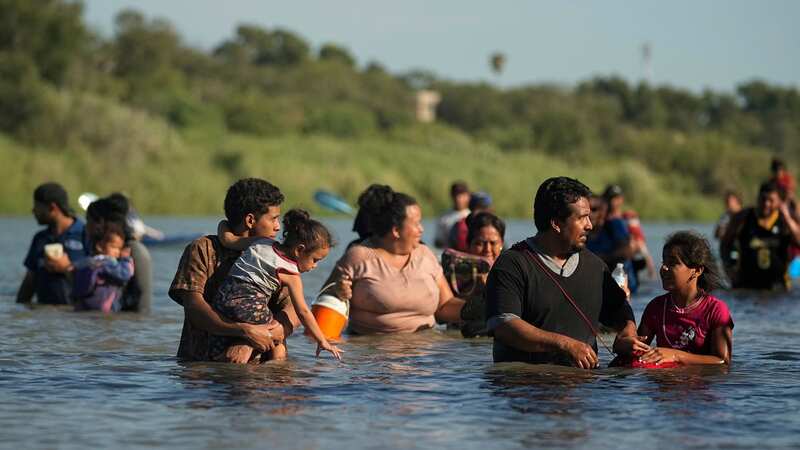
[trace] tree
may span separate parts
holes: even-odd
[[[319,59],[326,61],[337,61],[351,67],[355,66],[356,62],[353,56],[344,48],[331,43],[326,43],[321,48],[319,52]]]
[[[88,41],[89,35],[82,21],[82,4],[77,2],[67,2],[56,0],[31,1],[27,0],[0,0],[0,52],[18,53],[30,58],[43,78],[57,85],[63,84],[71,65],[78,60],[84,47]]]
[[[237,27],[236,36],[233,40],[225,41],[215,49],[215,55],[231,60],[240,61],[244,60],[256,65],[292,65],[301,63],[308,59],[310,51],[308,43],[299,36],[287,30],[279,29],[272,31],[253,25],[244,25]]]

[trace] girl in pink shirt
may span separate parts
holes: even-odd
[[[729,364],[732,352],[732,330],[734,325],[729,309],[723,301],[709,293],[721,283],[708,241],[694,232],[680,231],[668,237],[663,249],[663,260],[660,270],[662,285],[667,293],[654,299],[646,306],[638,330],[639,338],[648,345],[656,338],[656,345],[639,357],[639,362],[655,364],[673,363],[684,364]]]

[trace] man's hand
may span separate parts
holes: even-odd
[[[568,337],[564,335],[563,340],[560,346],[563,352],[567,354],[571,358],[574,365],[580,368],[587,369],[597,368],[598,364],[598,358],[593,348],[584,343]]]
[[[51,272],[58,273],[66,273],[72,270],[73,267],[68,255],[65,253],[59,258],[53,258],[45,257],[44,265],[45,269]]]
[[[643,336],[629,336],[621,337],[618,335],[613,344],[613,348],[616,353],[620,355],[631,355],[637,353],[644,353],[650,350],[650,346],[642,342],[647,338]]]
[[[278,324],[274,323],[254,325],[256,324],[240,323],[239,325],[241,326],[244,333],[244,337],[252,344],[254,348],[260,352],[270,351],[274,347],[276,339],[279,341],[283,339],[282,327]],[[275,332],[273,335],[273,329]]]

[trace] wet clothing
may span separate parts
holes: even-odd
[[[282,284],[279,278],[280,273],[299,275],[296,262],[290,259],[278,249],[276,240],[264,238],[251,244],[239,257],[233,265],[219,291],[212,299],[211,304],[220,315],[235,322],[257,324],[268,324],[274,318],[268,306],[270,298],[281,290]],[[210,359],[219,359],[223,357],[228,347],[235,344],[237,339],[225,336],[209,335]]]
[[[592,332],[560,290],[532,259],[528,251],[544,262],[546,267],[572,297],[597,330],[600,323],[616,328],[635,318],[624,292],[613,279],[605,263],[586,248],[572,255],[562,267],[557,267],[551,259],[541,253],[531,238],[501,254],[490,271],[485,292],[487,323],[491,334],[501,325],[512,320],[520,319],[542,330],[562,334],[588,344],[596,350],[596,340]],[[525,352],[494,338],[493,355],[495,362],[520,362],[571,365],[568,355],[556,352]]]
[[[448,247],[463,252],[469,251],[469,243],[467,242],[468,236],[468,228],[467,219],[463,218],[454,224],[450,231],[448,243]]]
[[[632,236],[625,220],[621,218],[608,219],[604,224],[599,231],[590,237],[586,244],[587,248],[598,256],[611,268],[616,267],[617,263],[623,263],[628,280],[628,287],[633,294],[638,288],[638,277],[632,261],[614,255],[618,248],[629,244]]]
[[[184,292],[192,292],[200,294],[208,303],[216,295],[230,269],[241,253],[237,251],[223,247],[217,236],[211,235],[196,239],[185,248],[175,275],[168,292],[170,297],[177,303],[182,305],[180,294]],[[177,356],[184,360],[204,361],[209,360],[208,332],[193,326],[185,313],[183,326]],[[288,298],[280,296],[280,292],[276,292],[270,300],[270,308],[273,313],[277,313],[287,306]]]
[[[652,300],[646,307],[642,317],[641,322],[650,332],[655,334],[657,346],[680,350],[695,354],[712,355],[711,341],[707,340],[712,331],[719,327],[729,326],[733,328],[734,324],[728,307],[723,301],[711,295],[706,295],[696,303],[686,308],[679,308],[674,305],[668,293]]]
[[[765,222],[766,228],[760,224],[755,210],[748,209],[738,231],[735,242],[739,251],[739,264],[733,287],[739,288],[760,289],[771,289],[777,287],[787,287],[787,270],[789,262],[789,248],[792,241],[790,230],[778,211]]]
[[[149,312],[152,302],[152,260],[149,252],[146,246],[138,240],[129,240],[126,244],[131,250],[131,255],[136,269],[132,278],[128,281],[124,287],[120,301],[122,311],[134,311],[142,313]]]
[[[88,246],[85,241],[84,222],[75,217],[73,224],[58,236],[54,236],[48,228],[43,229],[35,234],[33,238],[24,262],[24,266],[35,275],[35,291],[37,302],[41,304],[71,304],[71,298],[72,284],[65,274],[48,272],[44,266],[45,258],[44,249],[45,245],[53,243],[60,243],[73,265],[87,257],[86,250]]]
[[[420,245],[412,251],[408,263],[400,269],[390,265],[376,252],[374,241],[368,240],[362,244],[351,247],[338,262],[330,279],[338,280],[343,275],[349,276],[352,281],[352,297],[350,301],[349,326],[351,331],[360,334],[391,333],[407,333],[433,327],[436,322],[433,314],[438,310],[440,293],[437,280],[443,276],[442,268],[431,250],[426,245]]]
[[[123,257],[118,259],[104,255],[97,255],[84,259],[74,264],[73,281],[73,295],[76,310],[99,310],[105,312],[116,312],[122,309],[122,296],[123,288],[132,277],[134,273],[134,264],[131,257]]]

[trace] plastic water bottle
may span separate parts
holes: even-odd
[[[612,277],[617,283],[621,287],[625,286],[627,281],[627,277],[625,269],[623,263],[617,263],[615,268],[612,273]]]

